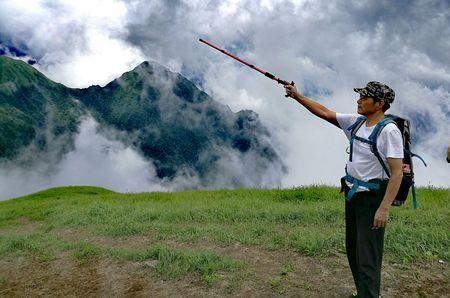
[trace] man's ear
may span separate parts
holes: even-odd
[[[384,100],[380,100],[375,103],[378,104],[378,105],[381,109],[385,104]]]

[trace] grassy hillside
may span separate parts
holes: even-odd
[[[3,266],[8,265],[11,270],[26,270],[26,263],[49,268],[62,262],[74,272],[90,266],[113,266],[118,266],[118,273],[140,272],[140,278],[166,282],[166,287],[161,286],[161,295],[170,295],[192,287],[198,292],[188,294],[202,293],[206,295],[245,294],[249,289],[263,295],[300,293],[318,295],[331,291],[337,295],[351,292],[352,284],[344,253],[344,200],[335,187],[312,187],[287,190],[257,190],[251,189],[165,193],[122,194],[95,187],[66,187],[52,189],[0,203],[0,255]],[[434,276],[433,283],[421,291],[436,293],[449,290],[447,269],[450,258],[450,210],[450,189],[418,189],[419,209],[414,210],[409,206],[392,208],[385,246],[385,265],[390,276],[382,276],[387,282],[383,292],[397,295],[416,291],[422,281]],[[0,294],[14,294],[9,286],[22,284],[17,278],[4,272],[0,274]],[[329,285],[319,287],[321,274],[314,272],[318,266],[330,274]],[[406,283],[398,287],[394,284],[410,273],[412,278],[404,278]],[[63,287],[70,287],[66,280]],[[108,290],[97,290],[97,294]]]

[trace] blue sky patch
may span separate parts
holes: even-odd
[[[26,53],[17,48],[13,46],[9,46],[9,51],[17,57],[25,57],[26,55]]]

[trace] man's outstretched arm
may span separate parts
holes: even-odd
[[[336,117],[336,113],[330,110],[324,106],[310,99],[299,93],[295,86],[291,85],[285,85],[286,95],[294,99],[306,108],[313,114],[319,117],[340,128]]]

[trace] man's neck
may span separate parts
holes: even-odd
[[[384,113],[380,110],[372,114],[366,115],[366,126],[370,127],[375,125],[385,117]]]

